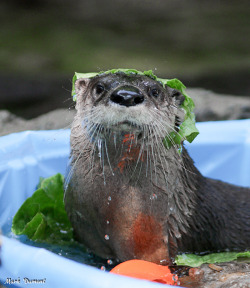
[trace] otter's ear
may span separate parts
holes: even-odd
[[[170,93],[171,97],[173,97],[175,102],[177,106],[179,106],[184,102],[185,98],[185,96],[183,96],[181,92],[175,89],[171,89]]]
[[[80,91],[85,91],[88,84],[90,80],[89,78],[81,78],[77,80],[76,79],[75,86],[75,91],[77,95]]]

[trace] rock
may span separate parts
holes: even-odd
[[[226,287],[235,288],[250,288],[250,264],[242,262],[233,261],[231,262],[217,264],[215,265],[221,269],[218,271],[210,268],[210,265],[204,264],[198,268],[191,268],[189,271],[189,275],[179,279],[182,286],[187,287],[214,288],[228,288]]]
[[[245,119],[250,118],[250,97],[233,96],[231,95],[217,94],[211,91],[203,89],[197,88],[187,89],[188,95],[194,100],[195,106],[196,122],[206,121],[227,120],[241,119]]]
[[[64,129],[69,128],[73,120],[75,114],[75,110],[61,109],[56,110],[52,111],[30,120],[25,120],[21,118],[16,116],[5,110],[0,111],[0,136],[6,135],[6,134],[18,132],[28,130],[43,130]]]

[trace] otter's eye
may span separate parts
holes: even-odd
[[[97,94],[101,94],[105,89],[105,87],[103,85],[99,83],[98,85],[97,83],[95,90],[96,88],[96,92]]]
[[[154,97],[158,97],[160,92],[159,91],[158,89],[154,88],[151,90],[151,95]]]
[[[181,96],[181,93],[177,90],[174,89],[174,90],[171,96],[173,97],[177,97]]]

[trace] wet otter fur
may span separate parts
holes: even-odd
[[[113,74],[103,74],[90,79],[78,79],[75,84],[77,99],[76,107],[77,113],[71,129],[71,159],[69,172],[65,184],[65,206],[77,239],[88,247],[93,253],[104,258],[122,261],[136,258],[169,265],[178,252],[195,252],[231,250],[244,250],[250,247],[250,189],[239,187],[204,177],[198,171],[183,145],[181,152],[174,144],[167,150],[163,144],[163,138],[171,132],[177,130],[184,118],[184,111],[180,107],[185,98],[181,93],[169,87],[164,88],[161,84],[147,76],[129,75],[120,72]]]

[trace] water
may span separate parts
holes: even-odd
[[[58,255],[75,261],[79,263],[85,264],[96,267],[100,269],[105,266],[105,270],[109,271],[115,266],[116,262],[110,259],[109,260],[101,258],[88,251],[88,249],[82,244],[78,242],[74,241],[66,245],[62,245],[43,243],[39,243],[35,241],[30,240],[26,235],[22,235],[18,236],[11,232],[11,227],[12,219],[8,219],[8,223],[2,227],[2,232],[6,237],[15,239],[26,245],[32,246],[34,247],[43,248]]]
[[[113,262],[110,258],[108,261],[107,259],[107,264],[112,265],[113,263]]]
[[[157,195],[153,193],[150,197],[150,200],[156,200],[157,199]]]

